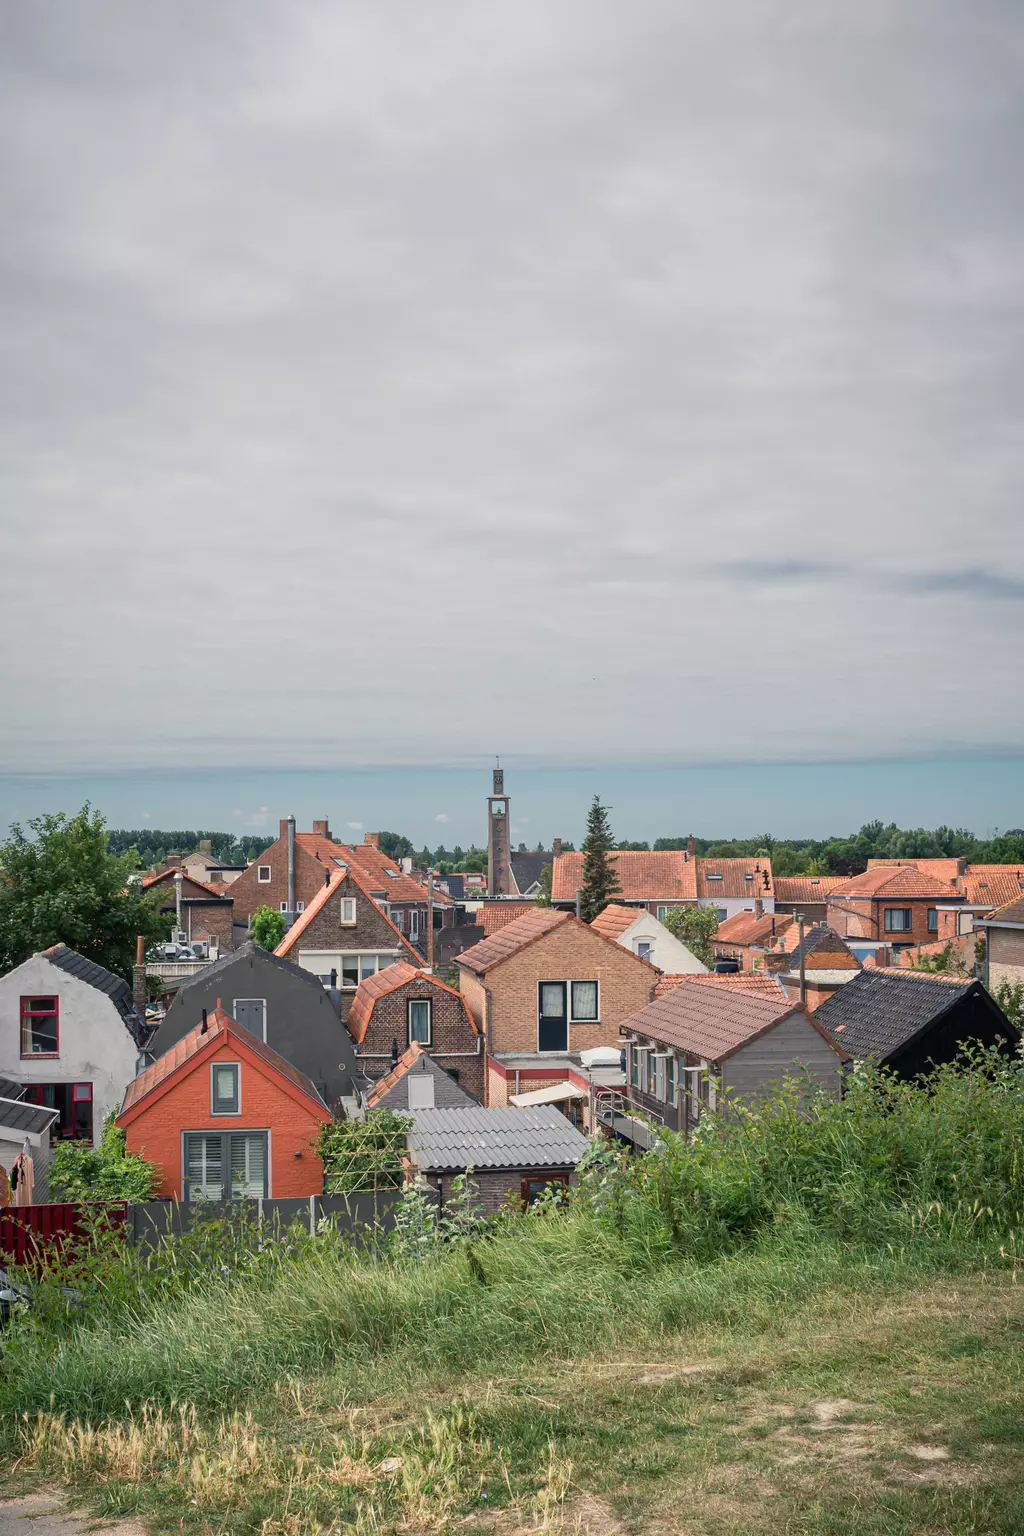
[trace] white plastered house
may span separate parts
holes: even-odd
[[[590,925],[604,937],[646,960],[667,974],[690,974],[705,973],[708,968],[647,909],[611,904]]]

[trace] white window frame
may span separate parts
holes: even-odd
[[[355,897],[345,896],[340,899],[339,917],[341,927],[354,927],[357,923],[357,901]],[[350,916],[345,915],[350,911]]]
[[[431,1049],[434,1043],[433,1032],[432,999],[428,998],[408,998],[407,1003],[407,1044],[411,1046],[414,1041],[412,1033],[412,1014],[413,1006],[421,1004],[425,1005],[427,1009],[428,1027],[427,1033],[428,1037],[426,1041],[416,1041],[422,1049]]]
[[[237,1021],[237,1008],[240,1003],[262,1003],[262,1034],[259,1038],[266,1044],[267,1020],[267,1003],[265,997],[240,997],[232,999],[232,1017]]]
[[[656,919],[662,922],[667,915],[669,909],[667,905],[658,905],[656,909]]]
[[[418,908],[414,907],[409,909],[409,921],[410,919],[409,934],[410,938],[414,940],[419,937],[419,920],[420,914]]]
[[[287,901],[281,901],[279,909],[282,914],[286,914],[288,911]]]
[[[398,908],[391,911],[390,916],[392,922],[399,932],[404,932],[405,910]]]
[[[236,1061],[215,1060],[210,1066],[210,1110],[211,1118],[222,1119],[240,1117],[242,1113],[241,1098],[241,1076],[240,1063]],[[232,1110],[224,1110],[216,1108],[216,1101],[215,1080],[217,1071],[229,1067],[234,1069],[236,1090],[235,1100],[237,1106]]]
[[[649,937],[641,937],[634,940],[634,954],[639,958],[647,960],[649,963],[653,963],[654,940]],[[641,954],[641,947],[642,947],[648,952]]]
[[[295,908],[297,914],[304,912],[305,903],[301,900],[297,900]]]
[[[578,978],[567,981],[568,993],[569,1023],[582,1025],[599,1024],[601,1017],[601,995],[599,978]],[[574,988],[576,984],[594,985],[596,989],[596,1013],[593,1017],[577,1018],[575,1014],[574,1003]]]
[[[270,883],[272,879],[272,866],[268,865],[257,865],[257,879],[258,883]]]

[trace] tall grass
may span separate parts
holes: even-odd
[[[251,1405],[283,1378],[334,1370],[342,1392],[361,1397],[400,1376],[507,1370],[536,1355],[571,1356],[609,1349],[622,1337],[634,1343],[713,1323],[772,1330],[781,1307],[822,1295],[840,1280],[862,1288],[888,1286],[901,1277],[978,1264],[1016,1265],[1024,1129],[1024,1076],[1020,1064],[981,1056],[964,1068],[943,1068],[927,1086],[909,1086],[862,1074],[843,1101],[807,1097],[804,1084],[786,1084],[764,1109],[718,1116],[689,1147],[668,1135],[644,1158],[595,1151],[570,1207],[502,1219],[490,1233],[416,1257],[386,1244],[369,1253],[348,1248],[329,1232],[301,1242],[237,1250],[226,1263],[215,1245],[170,1248],[148,1268],[130,1251],[99,1251],[94,1261],[94,1304],[80,1315],[53,1305],[17,1323],[8,1341],[0,1381],[0,1413],[13,1414],[51,1408],[89,1418],[123,1413],[125,1402],[163,1407],[184,1401],[219,1411]]]

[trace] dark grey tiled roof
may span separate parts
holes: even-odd
[[[236,949],[205,966],[183,980],[178,990],[183,993],[192,985],[219,977],[242,959],[255,958],[297,978],[312,986],[319,992],[324,991],[323,984],[316,975],[284,957],[280,957],[248,940]]]
[[[535,882],[539,881],[544,868],[553,863],[553,852],[510,853],[510,864],[519,894],[525,893]]]
[[[57,1110],[37,1105],[0,1098],[0,1129],[8,1133],[22,1134],[27,1133],[40,1134],[46,1130],[57,1115]]]
[[[531,1108],[466,1108],[416,1111],[414,1124],[409,1133],[409,1144],[420,1171],[433,1172],[496,1169],[510,1170],[549,1167],[575,1167],[590,1143],[558,1110],[548,1105]]]
[[[801,954],[804,959],[816,949],[823,948],[829,953],[839,953],[846,952],[852,956],[854,952],[848,946],[842,936],[825,924],[820,924],[806,931],[802,944],[798,942],[788,957],[789,969],[794,971],[799,969]]]
[[[23,1085],[15,1080],[0,1076],[0,1099],[14,1100],[18,1100],[21,1096],[23,1092]]]
[[[42,956],[64,971],[109,996],[134,1040],[138,1043],[145,1039],[149,1029],[136,1010],[131,990],[125,980],[65,945],[60,943],[42,951]]]
[[[988,995],[977,981],[947,979],[922,972],[864,969],[817,1007],[814,1018],[851,1056],[882,1061],[896,1053],[973,994]],[[1007,1019],[1005,1034],[1012,1039],[1016,1033]]]

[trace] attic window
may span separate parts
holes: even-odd
[[[752,881],[753,879],[753,873],[747,872],[744,876],[745,880]]]
[[[706,876],[707,880],[721,880],[725,877],[720,873],[708,872]]]
[[[257,878],[259,883],[267,883],[271,881],[272,873],[271,866],[265,865],[259,865]]]
[[[820,883],[820,879],[816,877],[812,877],[811,883],[816,885]]]

